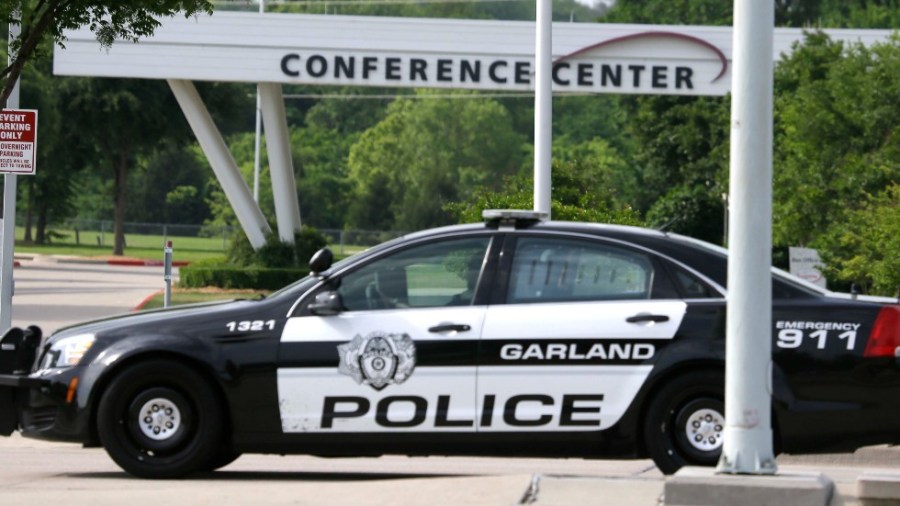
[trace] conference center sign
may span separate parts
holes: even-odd
[[[136,43],[122,43],[100,49],[94,34],[86,28],[66,32],[66,47],[55,51],[54,72],[59,75],[73,75],[316,85],[436,88],[526,92],[535,90],[535,26],[534,22],[234,12],[221,11],[209,16],[165,18],[153,36]],[[634,94],[723,95],[731,90],[732,27],[582,23],[554,23],[552,27],[553,92]],[[868,43],[889,38],[889,31],[863,30],[825,30],[834,39]],[[791,45],[804,37],[800,29],[775,29],[773,58],[791,51]]]
[[[610,39],[580,49],[557,58],[553,63],[552,80],[556,91],[688,94],[700,89],[711,92],[728,71],[728,61],[720,50],[704,40],[685,34],[660,31],[646,31]],[[281,72],[290,79],[308,84],[401,86],[521,90],[532,89],[535,74],[533,58],[525,57],[485,56],[409,55],[382,56],[363,53],[320,51],[316,52],[288,52],[281,59]],[[617,52],[640,51],[641,47],[677,45],[684,54],[691,53],[695,56],[689,59],[659,57],[616,56]],[[647,55],[661,52],[646,50]]]

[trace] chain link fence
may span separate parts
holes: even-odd
[[[128,236],[142,236],[161,237],[163,245],[167,239],[189,237],[217,239],[208,243],[217,250],[226,251],[230,240],[236,233],[243,233],[239,227],[227,226],[170,224],[156,223],[126,222],[123,224],[126,237],[126,243],[130,243]],[[114,242],[114,222],[110,220],[67,220],[49,227],[55,237],[54,243],[62,242],[83,245],[112,246]],[[393,231],[317,229],[327,237],[330,246],[337,254],[344,255],[351,254],[394,238],[401,236],[405,232]]]

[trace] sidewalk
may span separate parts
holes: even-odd
[[[14,292],[12,300],[12,324],[19,327],[37,324],[48,334],[60,328],[73,324],[130,312],[150,295],[164,288],[163,267],[139,265],[129,266],[110,265],[107,258],[89,259],[43,255],[17,255],[22,265],[14,269]],[[173,275],[177,276],[177,269],[173,269]]]
[[[786,479],[790,476],[821,474],[833,483],[831,499],[824,505],[831,506],[879,506],[900,505],[900,447],[885,445],[862,448],[851,454],[801,455],[783,455],[778,457],[778,471],[775,476]],[[562,475],[535,475],[518,505],[532,504],[543,506],[571,506],[591,504],[613,504],[625,506],[646,506],[670,504],[665,501],[665,485],[674,478],[643,472],[640,476],[622,476],[598,477]],[[754,476],[736,476],[737,479],[753,480]],[[751,498],[746,504],[774,504],[756,502]],[[882,496],[876,500],[872,494]]]

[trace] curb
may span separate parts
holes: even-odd
[[[98,259],[87,257],[53,256],[47,256],[52,262],[61,263],[84,264],[103,264],[119,266],[157,266],[161,267],[165,265],[163,260],[135,259]],[[20,255],[16,255],[16,259],[15,266],[20,266],[18,260],[34,260],[35,256]],[[172,267],[184,267],[191,263],[187,261],[172,261]]]
[[[104,262],[110,265],[125,266],[164,266],[164,262],[159,260],[122,260],[110,259],[98,262],[99,264]],[[182,261],[173,261],[171,266],[178,267],[182,267],[188,265],[190,262]]]
[[[136,312],[141,310],[148,304],[150,300],[159,295],[164,294],[164,290],[161,289],[148,295],[131,310],[132,312]]]

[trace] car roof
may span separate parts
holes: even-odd
[[[635,226],[586,222],[525,220],[506,223],[500,227],[498,221],[489,221],[485,222],[451,225],[411,232],[361,252],[361,256],[368,256],[410,242],[436,237],[485,231],[490,232],[502,229],[524,232],[530,231],[575,233],[628,242],[646,248],[671,259],[708,279],[720,287],[725,287],[727,283],[727,265],[728,251],[723,247],[698,239],[670,232]],[[822,295],[831,294],[828,291],[804,281],[776,268],[772,268],[774,275],[803,293]],[[336,264],[329,271],[333,271],[341,266]],[[349,258],[337,264],[344,264]]]

